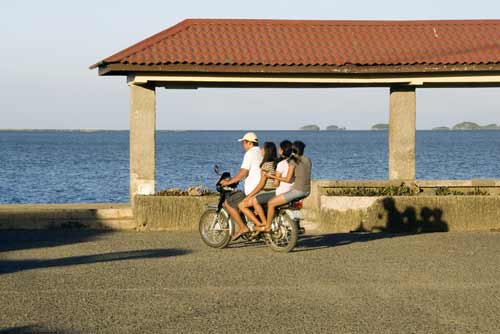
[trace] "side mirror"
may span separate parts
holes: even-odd
[[[214,171],[217,175],[221,175],[220,170],[220,166],[218,165],[214,165],[213,169]]]

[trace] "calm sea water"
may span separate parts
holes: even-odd
[[[80,202],[128,202],[129,168],[128,143],[128,132],[70,132],[44,131],[40,132],[0,132],[0,203],[57,203]],[[243,154],[240,145],[236,140],[244,133],[240,131],[196,131],[176,132],[158,131],[157,136],[157,189],[191,186],[201,184],[211,189],[216,179],[211,167],[217,163],[234,173],[239,167]],[[388,175],[387,164],[387,132],[372,131],[312,132],[294,131],[261,131],[257,133],[263,142],[268,140],[278,142],[284,139],[302,140],[307,144],[306,151],[313,161],[313,177],[325,179],[386,179]],[[500,178],[500,131],[451,131],[447,132],[417,131],[417,179],[447,179]]]

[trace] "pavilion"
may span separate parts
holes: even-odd
[[[218,87],[390,87],[389,138],[389,178],[397,180],[415,180],[416,104],[416,88],[441,87],[500,87],[500,20],[428,21],[344,21],[187,19],[93,65],[91,69],[98,68],[99,76],[119,75],[126,76],[130,91],[130,192],[132,201],[136,194],[153,194],[155,190],[155,155],[156,87],[177,88]]]

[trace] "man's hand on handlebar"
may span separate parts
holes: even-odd
[[[230,179],[224,179],[226,180],[221,180],[220,183],[221,186],[223,187],[227,186],[231,184]]]

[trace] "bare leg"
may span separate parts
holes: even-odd
[[[271,199],[267,204],[267,215],[266,224],[263,228],[258,230],[265,231],[269,231],[271,227],[272,221],[274,217],[275,213],[275,208],[279,206],[287,203],[283,195],[281,195]]]
[[[241,212],[243,212],[244,215],[257,225],[261,225],[261,223],[250,208],[251,203],[246,202],[248,201],[243,201],[238,206]]]
[[[232,219],[237,222],[237,223],[239,227],[239,231],[234,235],[232,239],[234,240],[238,238],[243,234],[249,232],[248,228],[244,223],[238,211],[230,206],[226,201],[224,204],[224,206],[227,211]]]
[[[254,199],[252,204],[254,205],[254,208],[257,212],[259,219],[260,217],[260,223],[257,225],[265,225],[266,220],[266,216],[264,211],[262,205],[259,204],[256,199]]]

